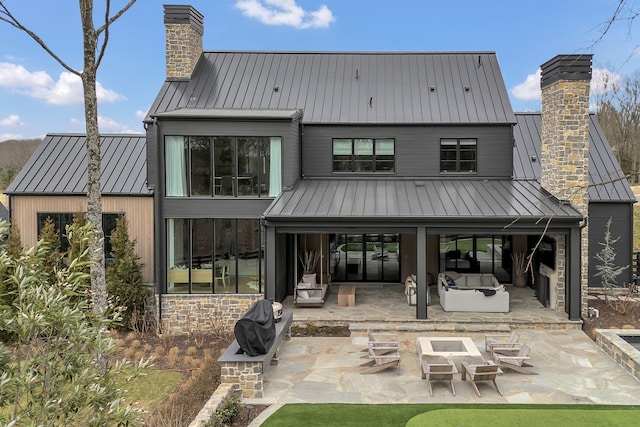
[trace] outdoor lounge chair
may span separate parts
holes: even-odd
[[[476,383],[482,381],[491,381],[494,385],[500,395],[503,395],[501,390],[496,382],[496,377],[498,373],[501,373],[499,366],[492,361],[487,361],[483,364],[473,365],[463,361],[462,364],[462,369],[461,378],[463,381],[467,380],[471,383],[479,397],[482,397]]]
[[[363,350],[369,354],[371,350],[378,355],[382,355],[399,351],[399,345],[396,334],[391,334],[373,333],[370,331],[368,331],[368,344],[367,348]],[[362,357],[369,357],[366,355]]]
[[[400,361],[400,354],[397,348],[394,350],[386,349],[381,353],[381,347],[375,347],[369,346],[367,356],[370,360],[359,365],[366,368],[360,374],[369,374],[378,372],[393,367],[398,366]]]
[[[422,377],[428,381],[430,396],[433,396],[433,392],[431,382],[434,381],[447,381],[449,382],[452,394],[455,396],[455,391],[453,383],[453,375],[458,373],[457,369],[454,364],[450,359],[447,363],[429,363],[428,360],[423,359],[421,362],[422,368]]]
[[[513,330],[508,334],[493,334],[485,335],[485,350],[491,354],[492,347],[497,346],[504,348],[517,347],[519,348],[522,345],[518,341],[520,337],[519,333],[515,330]]]
[[[387,251],[384,247],[380,248],[376,246],[378,245],[374,245],[373,250],[374,248],[374,254],[372,255],[372,259],[388,259],[388,249]]]
[[[526,368],[531,366],[524,362],[530,359],[528,355],[531,349],[524,343],[519,349],[495,347],[493,347],[491,355],[493,360],[503,369],[509,369],[523,374],[532,375],[536,375],[538,374]]]

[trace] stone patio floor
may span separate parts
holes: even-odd
[[[416,338],[420,336],[470,336],[485,360],[491,357],[484,351],[484,333],[476,332],[417,331],[394,331],[400,343],[401,361],[399,366],[373,374],[362,375],[359,365],[364,361],[361,350],[368,345],[365,328],[353,331],[350,337],[294,337],[281,345],[279,365],[269,367],[265,375],[264,398],[250,399],[247,403],[272,405],[250,424],[256,427],[284,403],[465,403],[567,403],[640,405],[640,382],[619,367],[580,330],[520,330],[521,340],[531,346],[530,363],[537,375],[526,375],[506,370],[497,380],[505,396],[500,396],[491,383],[478,383],[482,396],[478,397],[470,384],[461,381],[459,373],[454,383],[456,396],[452,395],[447,383],[433,383],[434,397],[430,397],[426,381],[421,379],[420,365],[416,347]]]

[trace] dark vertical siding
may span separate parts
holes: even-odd
[[[631,264],[633,243],[632,239],[633,235],[633,205],[630,203],[596,203],[592,202],[589,206],[589,286],[594,287],[601,287],[601,278],[594,276],[597,272],[596,266],[601,263],[594,256],[604,247],[599,243],[604,243],[604,237],[607,221],[611,218],[610,232],[613,239],[620,237],[614,246],[616,253],[616,264],[622,266]],[[617,279],[618,286],[631,281],[631,267],[623,272]]]
[[[156,131],[157,130],[156,126],[150,125],[146,133],[146,145],[147,173],[146,177],[148,185],[158,187],[158,145]]]
[[[423,177],[445,176],[440,174],[439,157],[440,138],[478,138],[478,173],[472,177],[512,177],[512,163],[513,142],[511,126],[339,126],[323,126],[305,125],[302,147],[303,156],[302,163],[302,173],[307,177],[324,177],[331,176],[332,138],[368,138],[395,138],[396,162],[396,177]],[[345,178],[345,173],[339,175]]]
[[[282,186],[292,186],[300,175],[300,137],[301,129],[299,120],[294,120],[289,127],[287,135],[283,135],[282,144]]]

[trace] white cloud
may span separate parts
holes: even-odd
[[[7,87],[17,93],[23,94],[34,98],[41,99],[50,104],[59,105],[83,105],[83,96],[82,83],[80,77],[74,74],[67,72],[62,72],[56,82],[46,72],[42,71],[31,72],[20,65],[9,63],[0,63],[0,86]],[[113,102],[126,99],[124,96],[110,90],[106,89],[98,82],[96,82],[96,90],[99,102]]]
[[[141,124],[138,129],[133,129],[129,126],[121,123],[109,117],[103,116],[98,116],[98,124],[100,133],[112,133],[135,134],[143,133],[144,129]],[[71,118],[70,121],[71,125],[79,132],[85,132],[85,123],[84,119]]]
[[[607,92],[614,85],[619,84],[622,79],[621,75],[607,69],[593,68],[592,73],[592,78],[590,88],[590,95],[597,95]],[[537,100],[541,99],[541,91],[540,87],[541,69],[539,69],[533,74],[529,74],[525,81],[515,86],[511,89],[511,93],[515,98],[523,100]]]
[[[314,28],[327,28],[335,19],[330,9],[324,3],[317,11],[306,11],[301,7],[297,5],[296,0],[237,0],[235,6],[242,11],[244,15],[256,19],[261,22],[268,25],[283,25],[292,26],[299,29]]]
[[[11,114],[11,115],[5,118],[0,118],[0,126],[4,126],[8,127],[19,126],[25,124],[21,121],[19,116],[14,114]]]
[[[147,115],[147,111],[137,110],[135,113],[135,115],[138,119],[143,120]]]
[[[16,140],[25,139],[22,135],[18,134],[2,133],[0,133],[0,142],[2,142],[12,140]]]

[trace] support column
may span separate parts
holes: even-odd
[[[265,299],[275,299],[276,293],[276,229],[272,226],[265,226],[265,283],[264,285]]]
[[[427,294],[428,290],[427,275],[426,228],[422,227],[417,227],[416,250],[416,259],[417,263],[416,268],[417,289],[416,290],[417,293],[416,298],[417,302],[416,309],[416,319],[427,319]]]
[[[571,227],[570,234],[567,239],[566,261],[570,268],[566,269],[565,279],[566,281],[565,293],[566,303],[568,303],[568,310],[569,320],[581,320],[582,308],[582,301],[581,296],[583,289],[580,285],[582,280],[580,267],[582,258],[582,252],[581,248],[582,238],[580,227]]]

